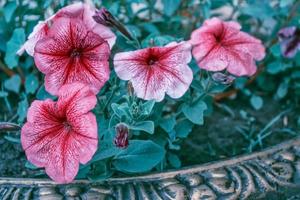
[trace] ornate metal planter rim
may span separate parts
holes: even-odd
[[[87,180],[78,180],[66,185],[58,185],[52,181],[45,179],[0,178],[0,199],[19,197],[15,199],[30,199],[34,198],[41,199],[45,198],[53,199],[67,197],[81,197],[81,199],[188,199],[215,199],[219,198],[228,199],[245,199],[250,197],[257,198],[267,195],[271,192],[283,193],[281,195],[295,195],[300,194],[300,137],[299,137],[260,152],[236,157],[231,159],[183,168],[182,169],[121,178],[110,178],[104,181],[95,182],[91,182]]]

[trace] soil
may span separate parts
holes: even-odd
[[[219,106],[215,106],[213,115],[205,118],[205,125],[196,127],[186,140],[185,139],[182,143],[181,151],[179,151],[183,166],[194,165],[227,158],[242,154],[250,153],[249,148],[248,150],[249,142],[236,129],[237,127],[242,126],[249,127],[249,119],[243,119],[239,111],[243,110],[255,120],[252,124],[254,131],[254,135],[261,130],[267,123],[284,110],[288,109],[288,106],[283,106],[279,103],[270,99],[269,101],[265,102],[264,107],[258,111],[252,109],[248,102],[242,101],[237,103],[237,100],[228,100],[222,103],[233,109],[231,115]],[[4,137],[9,134],[0,133],[0,150],[1,154],[0,171],[0,177],[37,177],[42,174],[40,170],[32,170],[25,167],[26,162],[26,158],[20,144],[9,141]],[[283,141],[297,136],[300,130],[297,125],[297,121],[300,111],[295,109],[288,112],[279,119],[271,128],[272,134],[263,140],[262,146],[256,145],[252,151],[257,151],[262,149],[279,143]],[[11,133],[10,136],[17,138],[19,133]],[[296,134],[288,133],[282,130],[288,130]]]

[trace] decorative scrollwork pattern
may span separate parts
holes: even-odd
[[[38,199],[45,200],[68,199],[105,200],[109,199],[114,200],[124,199],[161,200],[182,200],[186,199],[199,200],[204,199],[208,200],[221,199],[227,200],[242,199],[300,199],[300,137],[264,151],[223,161],[172,171],[161,173],[155,173],[141,176],[126,178],[112,178],[102,182],[93,183],[86,180],[79,181],[66,185],[58,185],[49,180],[33,179],[24,179],[0,178],[0,200],[6,200],[10,199],[19,200],[25,200]]]

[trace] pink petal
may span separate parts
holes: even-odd
[[[77,19],[81,20],[86,25],[88,29],[92,31],[108,42],[111,49],[115,43],[116,39],[115,35],[109,28],[96,23],[92,17],[96,9],[92,5],[81,3],[83,2],[78,2],[60,9],[58,12],[47,19],[43,21],[41,21],[34,27],[33,32],[29,35],[28,39],[24,44],[18,51],[17,54],[19,55],[23,54],[24,50],[30,55],[33,56],[34,54],[34,49],[37,41],[45,37],[49,28],[48,24],[54,24],[58,20],[62,18]]]
[[[27,157],[30,162],[39,167],[45,167],[46,173],[54,180],[59,183],[67,183],[72,181],[75,177],[78,171],[79,163],[85,164],[91,159],[97,148],[98,140],[96,117],[89,111],[96,105],[96,98],[87,86],[79,83],[73,84],[64,86],[60,91],[65,94],[60,94],[57,104],[51,100],[41,101],[34,101],[30,107],[28,113],[28,120],[23,127],[21,131],[21,141]],[[82,110],[75,110],[82,108]]]
[[[228,57],[229,63],[227,70],[232,74],[238,76],[242,76],[246,75],[251,76],[255,74],[256,70],[256,66],[254,61],[250,54],[244,54],[240,52],[231,50],[229,55],[228,53]]]
[[[59,110],[63,110],[63,108],[67,107],[66,113],[71,113],[75,116],[76,119],[76,115],[79,115],[84,114],[88,112],[94,108],[97,102],[97,99],[93,91],[87,85],[80,83],[75,82],[77,83],[69,84],[65,85],[61,87],[58,93],[59,102],[58,100],[57,105],[57,106]]]
[[[262,60],[265,56],[265,48],[262,44],[260,40],[257,39],[246,33],[242,32],[237,32],[239,33],[235,33],[234,36],[227,40],[225,44],[231,47],[229,48],[232,49],[232,48],[237,51],[240,51],[244,53],[249,54],[256,60]]]
[[[116,39],[116,37],[114,33],[107,27],[96,23],[92,17],[93,16],[95,12],[95,8],[93,6],[86,3],[84,4],[80,2],[79,2],[61,9],[58,13],[57,12],[56,18],[62,17],[71,18],[78,18],[83,21],[83,22],[87,27],[90,30],[97,34],[102,38],[107,41],[110,47],[111,49],[115,43]]]
[[[183,42],[178,44],[174,42],[164,47],[153,47],[135,51],[120,53],[116,54],[114,58],[114,65],[117,75],[124,80],[130,80],[137,96],[146,100],[154,99],[155,101],[162,101],[166,93],[174,98],[179,98],[186,92],[192,80],[193,76],[191,69],[187,65],[191,59],[191,53],[190,55],[191,46],[188,42]],[[151,57],[156,57],[158,60],[152,66],[147,63]]]
[[[38,42],[35,49],[35,55],[34,53],[35,62],[40,71],[46,74],[45,81],[45,87],[47,91],[54,95],[58,92],[59,88],[66,84],[76,82],[81,82],[87,84],[95,90],[95,92],[98,92],[109,78],[109,73],[110,73],[108,60],[110,53],[109,45],[100,37],[94,33],[87,30],[85,25],[80,20],[72,20],[65,18],[61,18],[54,23],[46,37]],[[71,53],[75,50],[80,49],[80,56],[73,57]]]
[[[46,21],[40,21],[34,28],[32,32],[28,37],[28,39],[18,51],[17,53],[18,55],[22,55],[25,49],[29,55],[33,56],[34,52],[35,44],[36,46],[37,41],[44,37],[46,35],[49,28]]]
[[[227,68],[228,71],[237,76],[248,75],[253,75],[256,70],[255,60],[262,60],[265,56],[265,49],[260,40],[256,39],[248,34],[240,31],[241,27],[237,22],[229,21],[231,22],[224,22],[217,18],[213,18],[205,21],[203,26],[192,33],[190,42],[193,46],[192,52],[200,68],[202,68],[211,71],[221,71]]]

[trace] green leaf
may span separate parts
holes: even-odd
[[[162,119],[162,121],[160,123],[160,127],[166,131],[167,133],[173,130],[173,129],[176,124],[176,117],[174,116],[173,116],[166,118]]]
[[[0,98],[3,98],[8,96],[8,92],[2,91],[0,91]]]
[[[154,167],[159,163],[161,162],[165,155],[165,151],[162,147],[155,143],[150,140],[132,140],[129,144],[128,148],[123,150],[114,158],[113,163],[114,166],[117,170],[125,172],[134,173],[145,172],[150,170]]]
[[[10,39],[7,43],[7,47],[5,57],[4,59],[9,68],[11,69],[17,66],[18,64],[19,57],[16,54],[16,53],[21,46],[22,46],[25,41],[25,33],[23,28],[18,28],[16,29],[15,29]]]
[[[191,132],[193,127],[193,123],[192,123],[188,120],[184,119],[186,120],[183,120],[177,123],[175,127],[176,135],[178,137],[182,138],[186,138],[190,132]]]
[[[17,5],[15,1],[11,1],[13,2],[8,2],[4,7],[3,11],[4,13],[4,17],[6,21],[6,22],[10,22],[13,15],[17,7]]]
[[[27,76],[25,80],[25,90],[27,94],[34,94],[37,89],[38,89],[39,85],[38,79],[35,75],[31,74]]]
[[[276,74],[280,72],[282,70],[283,66],[282,62],[279,60],[272,62],[271,63],[267,65],[267,72],[271,74]]]
[[[28,161],[26,161],[25,166],[25,167],[29,169],[34,170],[38,169],[38,167],[37,167],[30,162]]]
[[[116,155],[122,151],[122,149],[118,148],[113,144],[111,140],[103,140],[105,141],[101,141],[100,147],[97,150],[97,151],[90,162],[90,163],[112,157]]]
[[[241,11],[241,13],[248,15],[254,18],[257,18],[263,20],[270,18],[275,15],[275,12],[268,2],[261,2],[255,1],[255,3],[245,6],[241,8],[239,8],[239,11]]]
[[[120,118],[123,116],[128,116],[128,114],[126,110],[128,110],[129,109],[127,104],[121,104],[121,105],[114,103],[112,103],[111,106],[114,113]]]
[[[171,166],[175,168],[180,168],[181,166],[181,162],[179,158],[176,154],[170,153],[168,153],[167,156],[167,158]]]
[[[250,102],[253,108],[257,110],[261,109],[263,105],[263,100],[260,96],[252,95],[252,98],[251,96]]]
[[[155,101],[153,100],[148,100],[150,101],[146,101],[142,106],[143,114],[146,115],[150,115],[151,112],[155,104]]]
[[[141,121],[139,122],[138,122],[134,124],[129,126],[130,129],[133,130],[140,131],[144,131],[148,133],[153,134],[154,132],[154,122],[152,121]]]
[[[280,44],[278,43],[274,45],[270,48],[271,53],[276,57],[281,57],[281,53]]]
[[[171,16],[172,16],[179,7],[181,2],[181,0],[162,0],[164,11],[165,14],[170,17]]]
[[[289,86],[289,81],[285,81],[281,83],[278,88],[276,92],[276,96],[281,99],[282,98],[283,98],[287,95]]]
[[[48,93],[45,89],[44,85],[42,85],[37,92],[36,97],[38,100],[53,99],[54,101],[55,97]]]
[[[25,99],[19,102],[18,105],[17,113],[19,117],[18,118],[18,123],[23,123],[24,119],[26,118],[28,107],[28,102],[26,98]]]
[[[288,6],[289,6],[294,3],[294,0],[280,0],[280,7],[282,8]]]
[[[202,125],[203,125],[204,121],[203,116],[204,116],[204,112],[207,108],[207,106],[205,102],[201,100],[200,100],[191,105],[187,104],[184,104],[182,110],[184,114],[189,120],[195,124]]]
[[[6,80],[5,79],[4,86],[7,90],[12,91],[16,93],[18,93],[20,89],[21,83],[21,79],[19,75],[13,75],[12,77]]]

